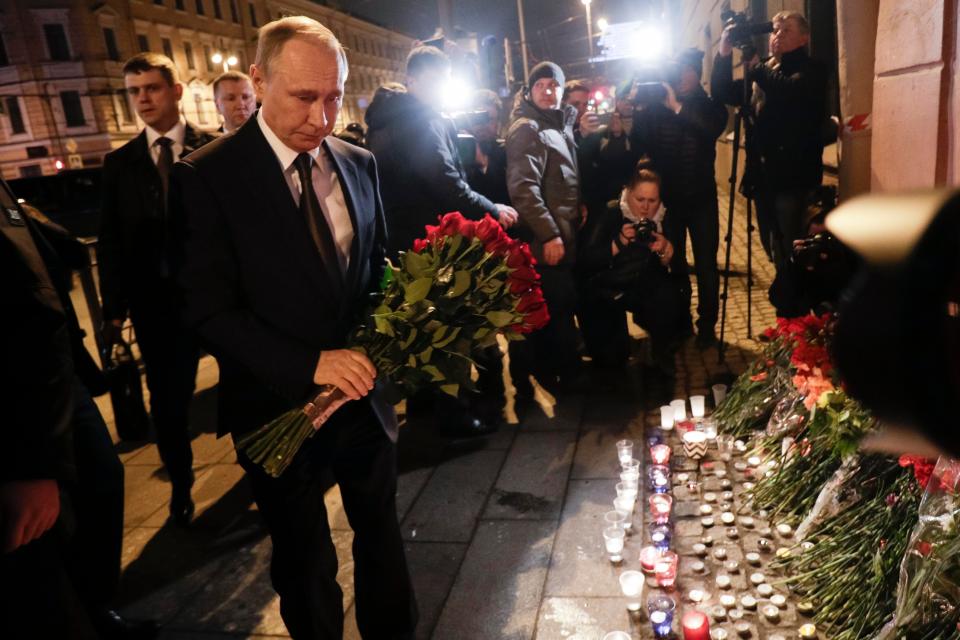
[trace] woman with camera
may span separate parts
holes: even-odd
[[[686,314],[686,305],[680,283],[668,270],[675,249],[662,233],[662,221],[666,212],[660,199],[660,176],[641,160],[617,202],[613,200],[600,215],[591,215],[582,233],[582,242],[578,259],[584,306],[590,309],[589,320],[583,328],[587,346],[595,360],[602,365],[623,365],[628,355],[629,345],[624,311],[631,312],[636,323],[649,333],[655,373],[662,378],[670,378],[675,374],[674,355],[678,347]]]

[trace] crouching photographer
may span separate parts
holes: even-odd
[[[590,320],[582,328],[587,346],[595,360],[608,364],[623,364],[630,351],[624,311],[631,311],[635,322],[649,333],[655,374],[666,380],[675,374],[674,355],[679,344],[687,311],[685,298],[679,281],[669,270],[675,247],[663,236],[662,223],[665,212],[660,196],[661,177],[641,164],[624,189],[619,200],[611,202],[604,213],[590,218],[582,234],[582,244],[578,259],[584,306],[591,309]]]

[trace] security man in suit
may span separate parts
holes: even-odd
[[[170,520],[183,527],[190,523],[194,510],[190,492],[193,483],[192,456],[188,426],[188,411],[193,394],[198,363],[198,348],[179,320],[180,302],[171,272],[170,222],[167,205],[170,175],[174,162],[213,139],[186,122],[178,109],[183,90],[174,63],[163,55],[148,52],[132,57],[123,67],[125,85],[146,128],[136,138],[104,157],[102,219],[98,248],[105,342],[112,345],[129,313],[145,367],[158,449],[172,485]]]

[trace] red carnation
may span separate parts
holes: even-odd
[[[902,455],[899,459],[899,465],[902,467],[912,466],[915,478],[917,482],[922,489],[926,489],[935,468],[935,463],[920,456],[906,455]]]

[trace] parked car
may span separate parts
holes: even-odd
[[[67,170],[51,175],[16,179],[9,181],[9,186],[17,196],[40,211],[56,223],[62,226],[75,236],[83,238],[98,236],[100,221],[101,183],[101,169],[96,168]]]

